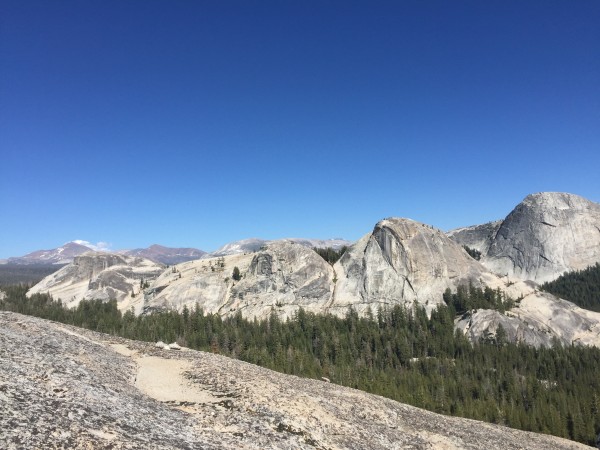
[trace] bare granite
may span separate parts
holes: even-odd
[[[11,449],[209,449],[213,448],[266,449],[534,449],[567,449],[590,448],[574,442],[550,436],[526,432],[466,419],[443,416],[377,396],[323,381],[284,375],[253,365],[213,354],[185,349],[168,351],[153,344],[118,338],[14,313],[0,312],[0,448]]]

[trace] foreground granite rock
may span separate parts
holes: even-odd
[[[98,449],[152,449],[271,448],[388,449],[392,448],[441,449],[568,449],[589,448],[577,443],[549,436],[525,432],[465,419],[442,416],[377,396],[320,381],[287,376],[245,363],[216,355],[188,350],[170,351],[157,348],[153,344],[125,340],[13,313],[0,312],[0,447],[8,449],[53,448]]]

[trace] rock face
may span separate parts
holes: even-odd
[[[206,258],[219,257],[237,254],[252,253],[258,251],[269,242],[266,240],[255,238],[247,239],[231,242],[223,246],[217,250],[213,252],[206,255]]]
[[[489,248],[495,237],[498,230],[502,224],[501,220],[483,224],[461,228],[449,231],[447,234],[450,238],[463,245],[479,251],[483,254],[487,254]]]
[[[498,324],[502,324],[510,341],[522,341],[535,346],[551,344],[554,337],[567,346],[571,343],[600,346],[600,314],[582,309],[571,303],[536,290],[536,284],[554,279],[566,271],[583,269],[600,261],[600,205],[575,195],[549,192],[529,195],[502,221],[454,230],[447,235],[460,244],[479,250],[482,254],[481,263],[489,270],[503,277],[502,281],[486,278],[486,283],[492,287],[499,287],[513,298],[523,297],[517,306],[505,314],[489,310],[474,311],[457,321],[456,325],[473,341],[494,338]]]
[[[291,242],[299,244],[309,248],[332,248],[337,250],[345,246],[350,246],[352,242],[339,238],[323,240],[317,239],[313,239],[293,238],[277,240],[266,240],[253,238],[230,242],[212,253],[206,254],[206,258],[227,256],[236,254],[251,253],[256,252],[268,244],[279,242]]]
[[[600,260],[600,205],[571,194],[553,193],[541,193],[529,196],[511,212],[503,222],[487,252],[485,259],[486,266],[497,273],[542,282],[551,280],[567,271],[583,269]]]
[[[164,270],[164,267],[146,259],[107,253],[89,252],[75,258],[73,262],[51,275],[45,278],[28,292],[28,295],[39,293],[49,293],[56,299],[60,299],[68,306],[75,306],[81,299],[99,299],[103,300],[116,299],[119,303],[120,308],[125,310],[142,302],[143,297],[140,293],[141,280],[151,280]],[[137,297],[132,297],[132,293]]]
[[[443,416],[363,392],[320,381],[288,376],[242,362],[211,354],[183,349],[177,353],[158,348],[152,344],[125,340],[12,313],[0,312],[0,397],[2,408],[0,416],[0,447],[5,449],[36,448],[110,449],[237,448],[249,449],[282,448],[312,449],[316,448],[379,449],[399,448],[430,449],[569,449],[589,448],[580,444],[555,437],[516,430],[466,419]]]
[[[344,312],[350,305],[363,314],[370,306],[374,313],[378,306],[408,305],[419,304],[431,310],[442,301],[442,294],[446,288],[454,289],[460,284],[472,282],[476,285],[480,285],[480,278],[486,271],[484,267],[470,257],[461,246],[452,241],[442,232],[430,226],[407,219],[390,218],[379,222],[372,233],[364,237],[347,251],[334,266],[337,279],[335,294],[331,307],[332,312],[338,310]]]
[[[170,273],[166,272],[152,285],[146,303],[147,308],[173,307],[179,309],[186,305],[192,308],[197,301],[207,312],[229,315],[241,312],[244,317],[265,318],[274,310],[281,318],[290,317],[301,307],[307,311],[318,313],[328,312],[344,316],[350,306],[363,315],[370,307],[375,313],[378,306],[408,305],[419,304],[431,310],[442,301],[442,294],[446,288],[454,289],[460,284],[471,282],[480,286],[482,277],[490,276],[481,265],[468,256],[464,249],[435,228],[406,219],[387,219],[377,224],[373,232],[352,246],[332,268],[313,249],[288,241],[276,241],[255,254],[235,255],[183,264]],[[243,278],[236,283],[232,278],[233,267],[238,267]]]
[[[145,258],[157,263],[167,265],[173,265],[188,261],[199,259],[204,256],[207,252],[193,248],[172,248],[154,244],[147,248],[136,249],[125,252],[126,255]]]
[[[289,317],[301,307],[308,311],[323,312],[323,308],[329,301],[333,292],[333,268],[310,248],[289,241],[278,241],[267,245],[261,250],[252,254],[239,254],[187,263],[178,266],[171,271],[164,272],[156,281],[148,292],[145,305],[148,308],[174,307],[180,309],[184,306],[193,307],[197,302],[206,312],[230,315],[240,312],[246,317],[267,318],[273,310],[281,317]],[[235,266],[240,270],[241,280],[233,280],[233,270]]]
[[[600,261],[600,205],[573,194],[544,192],[527,196],[500,224],[494,223],[450,231],[449,235],[462,245],[466,245],[477,249],[482,252],[483,257],[481,262],[494,273],[524,280],[532,280],[540,283],[552,280],[567,271],[583,269]]]
[[[487,274],[483,279],[486,285],[494,289],[499,289],[516,302],[514,307],[503,313],[493,310],[480,309],[469,311],[455,321],[456,328],[460,330],[473,342],[495,339],[497,327],[500,323],[505,330],[507,341],[520,342],[535,346],[551,346],[556,338],[562,345],[591,345],[600,347],[600,313],[583,309],[572,303],[540,290],[534,281],[512,281]]]

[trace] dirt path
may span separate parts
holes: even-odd
[[[138,366],[138,372],[135,386],[143,392],[151,397],[163,402],[180,402],[203,403],[216,402],[219,400],[206,392],[203,392],[191,383],[184,377],[183,373],[191,369],[191,365],[186,361],[182,360],[164,359],[159,357],[147,356],[145,357],[136,359]]]
[[[187,360],[169,359],[152,356],[138,356],[137,352],[131,350],[122,344],[113,344],[112,348],[122,355],[131,357],[138,367],[134,386],[150,397],[162,402],[185,403],[206,403],[219,402],[217,398],[193,385],[183,374],[191,369],[191,365]]]

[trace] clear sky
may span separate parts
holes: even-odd
[[[73,239],[109,242],[114,249],[147,246],[154,243],[213,250],[229,241],[250,237],[360,238],[385,216],[407,217],[445,229],[502,218],[530,192],[567,191],[600,202],[600,0],[480,1],[202,1],[100,0],[54,1],[2,0],[0,12],[0,258],[58,246]]]

